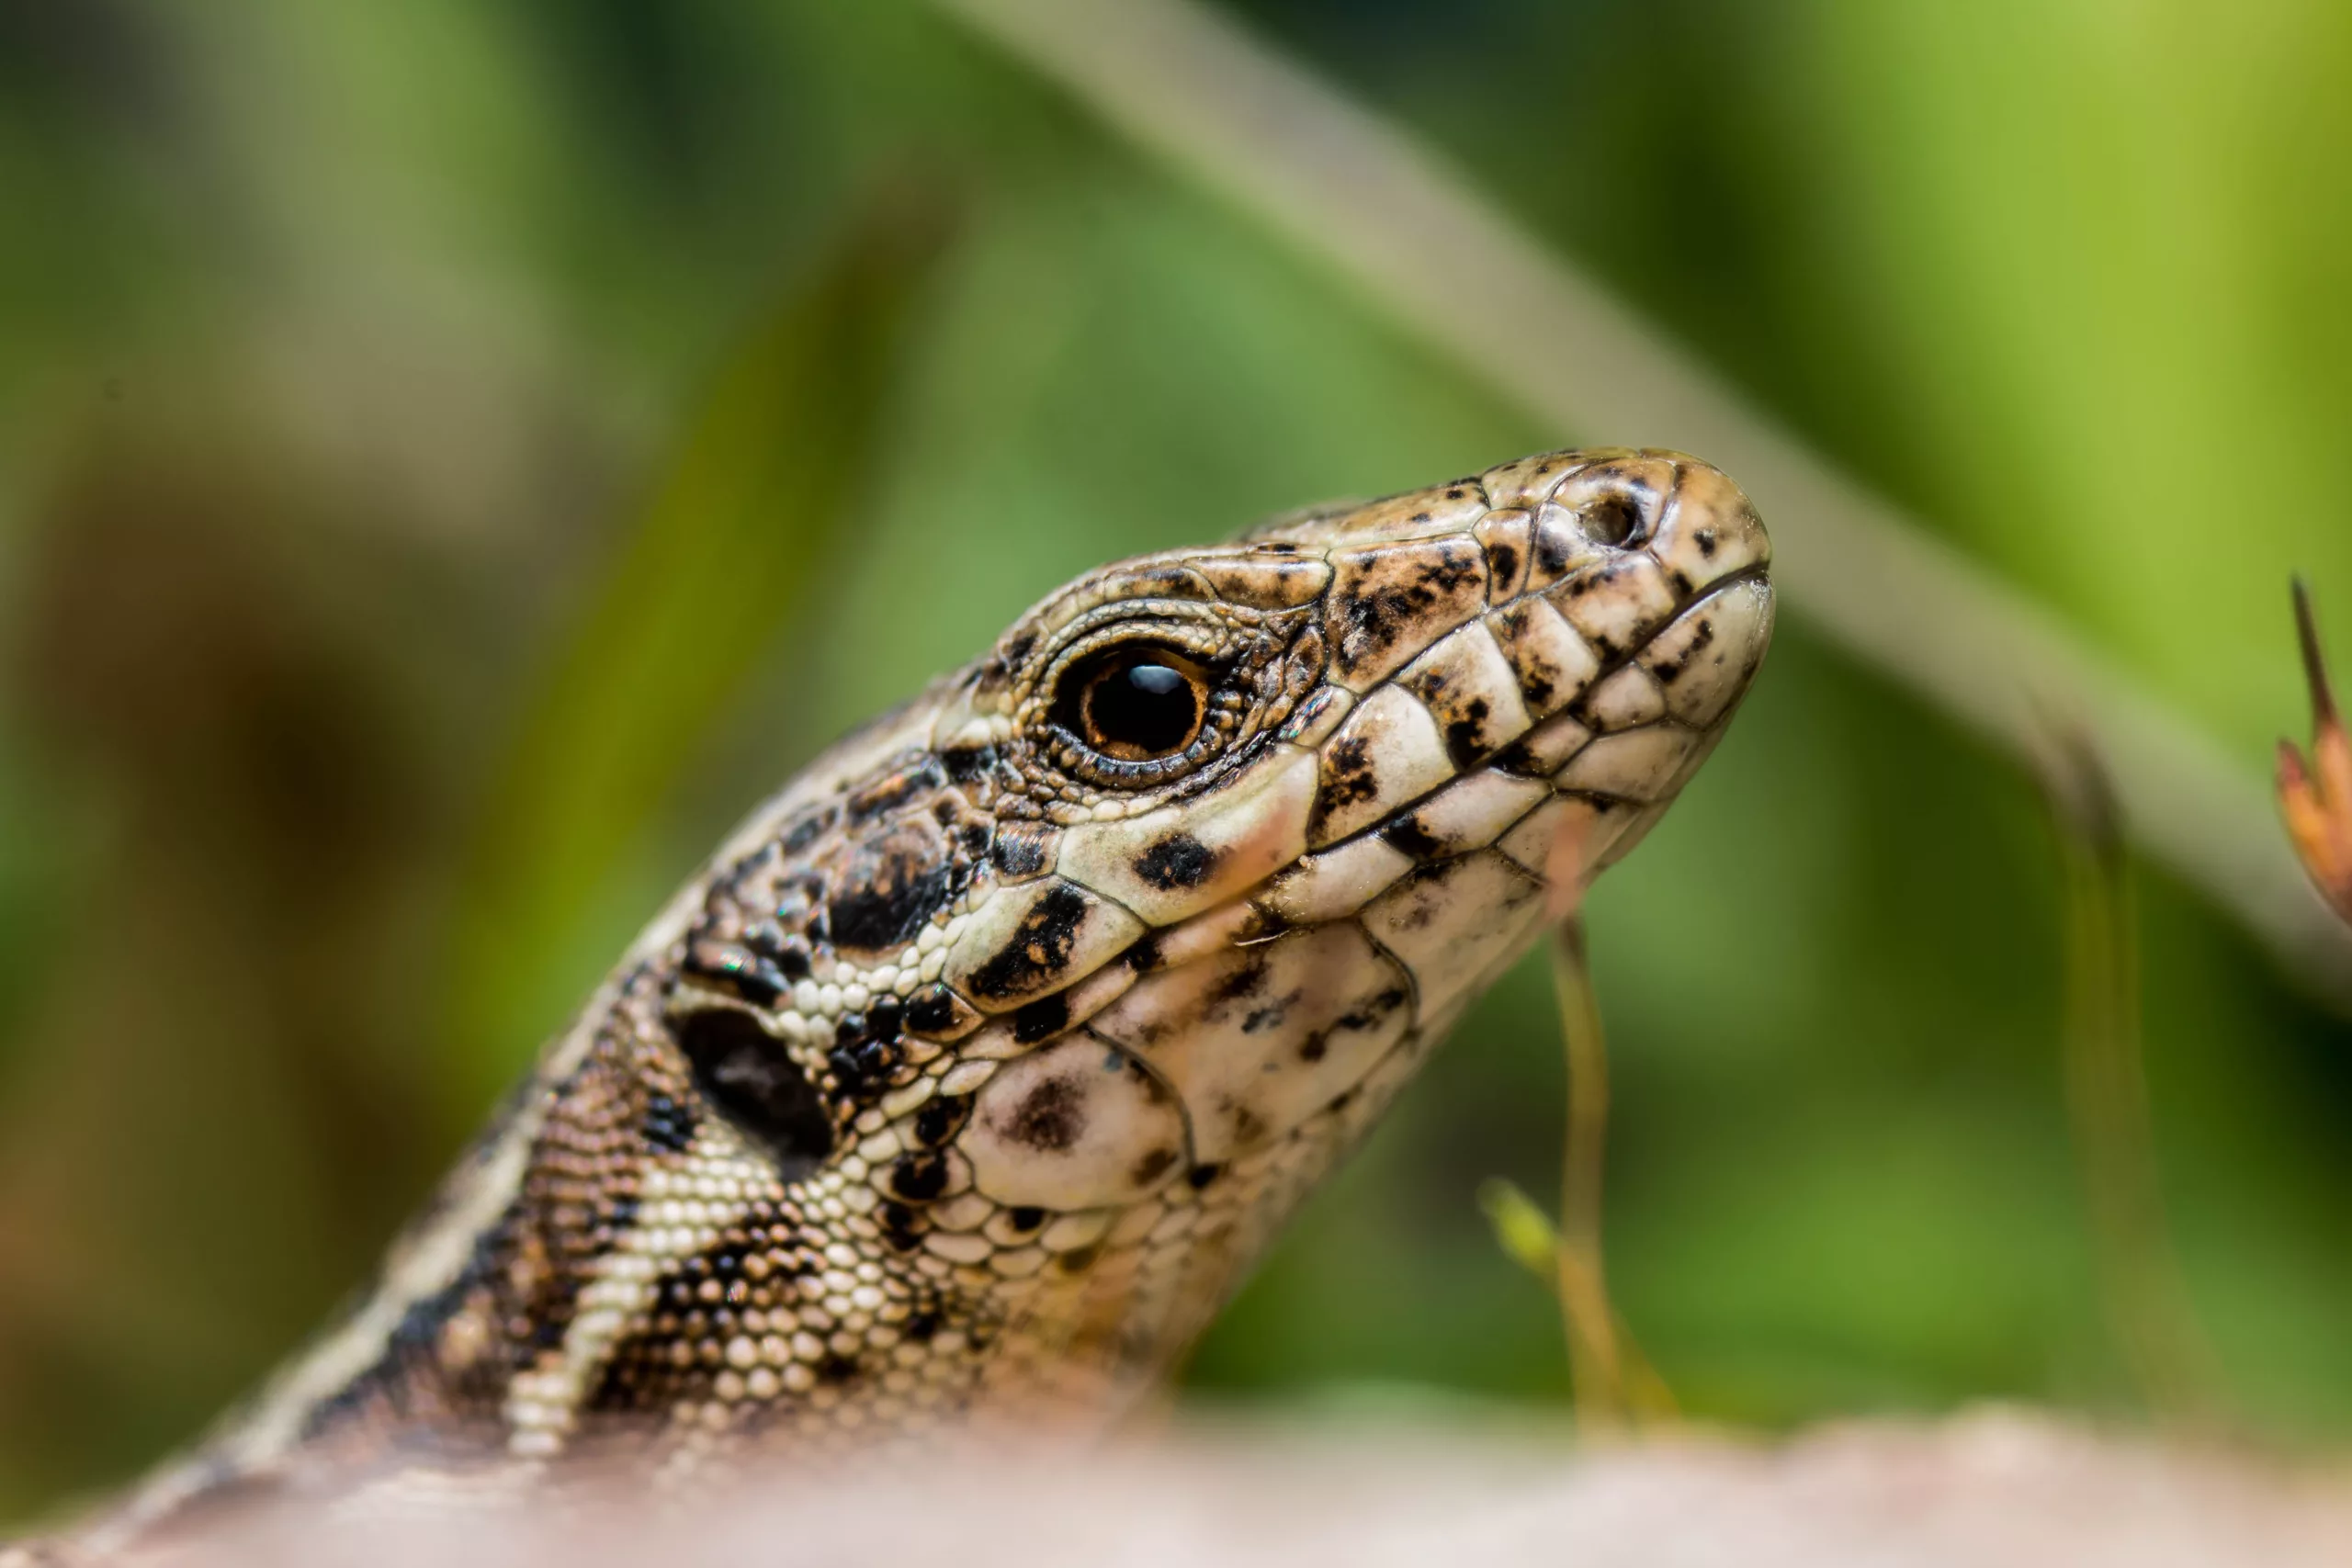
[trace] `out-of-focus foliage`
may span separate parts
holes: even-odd
[[[193,1430],[348,1290],[502,1081],[734,818],[829,737],[971,654],[1035,595],[1103,558],[1206,536],[1321,495],[1398,488],[1566,440],[1641,441],[1642,431],[1528,429],[1317,276],[912,0],[862,5],[420,0],[396,6],[0,2],[0,1516],[121,1474]],[[2337,5],[1994,0],[1970,7],[1629,0],[1417,6],[1253,0],[1250,20],[1417,130],[1789,423],[2083,626],[2258,765],[2304,711],[2282,586],[2300,567],[2326,604],[2352,604],[2352,15]],[[2012,1395],[2124,1413],[2132,1390],[2099,1310],[2060,1083],[2061,870],[2034,786],[1813,641],[1797,622],[1699,785],[1588,910],[1614,1058],[1610,1271],[1619,1307],[1687,1413],[1758,1423]],[[1553,1190],[1561,1072],[1543,975],[1528,967],[1483,1005],[1363,1156],[1326,1189],[1193,1366],[1200,1390],[1291,1400],[1396,1384],[1556,1402],[1566,1378],[1555,1304],[1494,1245],[1473,1198],[1487,1177]],[[2289,1441],[2352,1436],[2349,1043],[2205,908],[2151,876],[2142,908],[2154,1141],[2184,1272],[2238,1418]],[[763,352],[853,256],[860,213],[911,184],[958,214],[936,266],[841,283],[905,331],[841,329],[835,350]],[[675,587],[741,550],[707,664],[628,613],[628,578]],[[564,777],[622,745],[600,723],[639,726],[625,787]],[[748,374],[761,420],[775,440],[710,435]]]

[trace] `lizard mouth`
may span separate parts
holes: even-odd
[[[1546,885],[1567,876],[1583,885],[1625,856],[1657,822],[1724,732],[1770,646],[1774,600],[1766,566],[1758,563],[1699,588],[1636,643],[1599,664],[1571,700],[1518,737],[1466,758],[1442,781],[1399,803],[1388,815],[1322,847],[1270,879],[1254,901],[1264,920],[1257,940],[1346,912],[1332,906],[1325,884],[1337,882],[1345,904],[1366,899],[1415,870],[1437,866],[1492,847]],[[1572,833],[1570,854],[1557,847]]]

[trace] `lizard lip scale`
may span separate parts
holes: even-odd
[[[1720,738],[1770,641],[1769,541],[1744,495],[1718,470],[1678,454],[1611,450],[1538,456],[1427,491],[1277,518],[1230,544],[1114,562],[1044,599],[979,660],[831,750],[752,816],[642,936],[388,1259],[372,1294],[192,1460],[161,1476],[89,1539],[125,1539],[227,1482],[359,1473],[388,1494],[463,1468],[544,1486],[592,1463],[666,1483],[962,1429],[1098,1429],[1118,1416],[1204,1325],[1299,1200],[1370,1125],[1463,1010],[1542,930],[1554,846],[1574,833],[1582,881],[1629,852]]]

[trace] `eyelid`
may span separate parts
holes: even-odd
[[[1027,692],[1049,705],[1057,699],[1077,666],[1090,663],[1114,650],[1142,647],[1163,649],[1194,663],[1213,683],[1222,680],[1231,640],[1230,629],[1199,613],[1195,606],[1154,605],[1147,607],[1129,606],[1126,614],[1092,619],[1069,632],[1039,668]]]

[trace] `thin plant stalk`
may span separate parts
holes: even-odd
[[[2053,797],[2065,872],[2066,1015],[2064,1047],[2068,1107],[2086,1190],[2104,1311],[2132,1380],[2152,1416],[2171,1425],[2209,1426],[2217,1409],[2212,1356],[2187,1292],[2165,1212],[2155,1155],[2141,1006],[2139,942],[2128,854],[2103,775],[2087,751],[2078,750]]]
[[[1600,1431],[1623,1426],[1628,1404],[1616,1317],[1608,1292],[1602,1243],[1603,1195],[1609,1106],[1609,1077],[1605,1034],[1591,981],[1584,922],[1579,915],[1571,915],[1557,925],[1550,950],[1550,971],[1563,1032],[1568,1084],[1555,1285],[1562,1305],[1579,1422]]]

